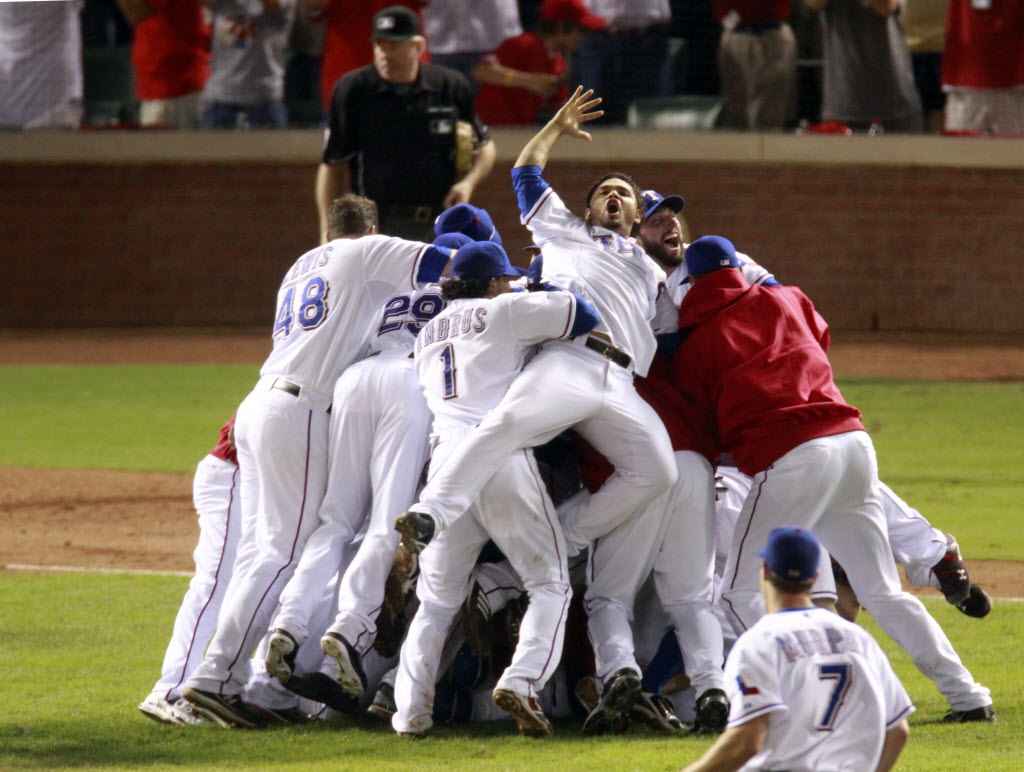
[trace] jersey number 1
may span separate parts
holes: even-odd
[[[455,357],[453,345],[449,342],[442,350],[439,356],[443,364],[443,398],[446,400],[457,397],[456,369],[455,364]]]

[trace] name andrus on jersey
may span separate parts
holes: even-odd
[[[467,309],[462,309],[450,315],[436,318],[425,324],[417,338],[416,345],[418,351],[427,345],[459,336],[481,332],[486,329],[485,317],[487,313],[486,307],[472,307]]]

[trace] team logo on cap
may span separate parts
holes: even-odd
[[[396,24],[396,18],[391,16],[378,17],[376,26],[378,30],[389,30],[394,28]]]

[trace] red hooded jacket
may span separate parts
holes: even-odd
[[[680,311],[680,331],[687,337],[673,360],[675,383],[692,402],[714,415],[719,449],[733,456],[740,470],[753,477],[796,446],[817,438],[863,429],[860,411],[846,403],[836,385],[826,352],[830,342],[829,328],[807,297],[796,287],[767,287],[748,284],[739,270],[721,269],[699,278],[684,297]]]

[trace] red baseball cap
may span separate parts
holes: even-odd
[[[607,23],[605,18],[594,15],[587,7],[582,0],[543,0],[539,10],[540,19],[545,22],[569,22],[586,29],[593,30],[603,29]]]

